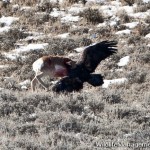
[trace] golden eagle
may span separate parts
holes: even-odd
[[[77,63],[76,61],[76,65],[73,69],[72,67],[68,65],[68,69],[69,71],[67,76],[59,80],[52,88],[52,90],[59,93],[60,92],[67,92],[78,91],[82,89],[83,87],[84,82],[87,82],[93,86],[100,86],[104,83],[103,81],[103,77],[99,74],[92,74],[95,70],[101,61],[112,55],[117,52],[116,45],[117,47],[117,42],[113,41],[103,41],[101,42],[96,44],[88,47],[84,50],[80,59]]]

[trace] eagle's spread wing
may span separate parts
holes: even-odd
[[[101,61],[105,59],[111,55],[114,55],[112,54],[116,53],[117,49],[116,48],[117,42],[113,41],[104,41],[99,43],[98,43],[94,45],[87,47],[83,52],[81,59],[77,64],[80,65],[84,66],[89,72],[90,73],[94,72],[96,68]]]

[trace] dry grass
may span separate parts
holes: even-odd
[[[118,150],[122,149],[129,150],[137,150],[141,149],[135,145],[142,144],[143,148],[149,149],[150,129],[150,119],[149,115],[150,105],[150,72],[149,68],[150,62],[150,57],[149,53],[150,49],[148,46],[149,40],[144,37],[149,33],[149,16],[141,21],[146,23],[140,23],[133,31],[130,35],[124,35],[120,37],[114,32],[128,28],[123,24],[133,21],[124,11],[116,13],[121,20],[116,27],[109,26],[105,27],[96,27],[97,24],[106,20],[97,9],[87,9],[80,15],[85,19],[73,24],[79,27],[73,29],[71,23],[65,24],[60,22],[60,18],[52,18],[49,14],[54,6],[60,9],[59,3],[54,4],[44,1],[37,6],[37,0],[15,0],[11,3],[1,9],[0,15],[20,17],[19,21],[13,24],[13,28],[6,34],[0,33],[0,52],[8,52],[14,49],[16,43],[49,43],[49,46],[43,50],[24,53],[25,59],[20,58],[17,60],[6,59],[3,54],[0,54],[0,65],[7,65],[10,67],[1,68],[0,87],[0,149],[5,150],[11,149],[20,150],[24,149],[29,150],[61,150],[65,149],[72,150],[82,150],[103,149]],[[83,91],[72,93],[65,95],[64,94],[56,95],[52,91],[46,92],[39,85],[36,92],[31,93],[30,85],[27,85],[27,91],[21,88],[20,82],[28,79],[32,79],[35,74],[31,70],[32,64],[36,59],[44,55],[52,54],[57,55],[68,55],[68,53],[74,53],[73,49],[83,46],[87,46],[94,42],[106,40],[118,40],[118,53],[110,58],[102,62],[95,72],[101,73],[105,79],[113,79],[126,77],[129,81],[121,85],[115,84],[110,85],[107,89],[100,87],[92,87],[85,82]],[[129,5],[138,4],[139,11],[146,11],[148,7],[146,7],[138,0],[123,0],[125,5]],[[23,40],[29,36],[34,36],[28,31],[37,32],[41,32],[47,35],[42,38],[30,40]],[[117,65],[120,59],[125,56],[130,56],[129,64],[121,68]],[[68,33],[70,33],[68,38],[56,38],[56,34]],[[23,6],[27,6],[31,7],[28,11],[19,9]],[[12,9],[14,4],[20,5],[16,10]],[[53,79],[45,79],[50,86]],[[69,6],[73,3],[79,2],[74,0],[69,2]],[[2,28],[5,24],[0,24]],[[78,59],[78,55],[73,57]],[[120,69],[123,71],[116,71]],[[114,146],[109,144],[116,144]]]
[[[98,9],[94,9],[88,8],[89,9],[85,9],[81,14],[80,12],[80,16],[84,18],[87,22],[91,22],[93,24],[101,23],[104,22],[104,19],[102,15],[99,11]]]
[[[131,18],[130,18],[125,10],[121,10],[117,12],[117,15],[120,19],[121,17],[121,23],[126,23],[130,22]]]

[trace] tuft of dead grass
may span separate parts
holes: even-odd
[[[89,22],[93,24],[101,23],[104,22],[104,19],[101,13],[101,11],[100,13],[98,9],[94,9],[88,8],[89,9],[85,9],[82,13],[81,11],[80,16],[84,18],[87,22]]]

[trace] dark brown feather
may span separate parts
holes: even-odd
[[[87,82],[93,86],[101,86],[103,83],[103,77],[99,74],[90,74],[94,72],[100,62],[110,56],[117,52],[116,45],[117,47],[117,42],[111,41],[104,41],[88,47],[83,51],[83,53],[81,59],[76,63],[76,67],[74,68],[73,69],[68,67],[68,77],[66,77],[57,82],[53,87],[52,90],[56,92],[62,92],[66,91],[67,92],[78,91],[83,88],[83,83],[86,82]]]

